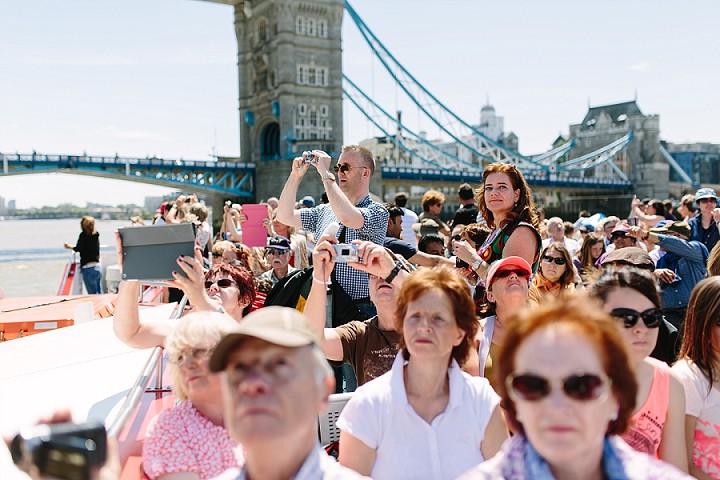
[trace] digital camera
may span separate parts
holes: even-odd
[[[307,153],[305,159],[305,163],[312,163],[316,162],[316,157],[315,155],[311,153]]]
[[[334,263],[358,262],[358,245],[354,244],[334,244],[333,247],[337,255],[334,259]]]

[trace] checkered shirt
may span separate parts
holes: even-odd
[[[340,238],[343,230],[346,229],[344,244],[356,239],[373,242],[382,245],[386,234],[389,214],[383,205],[373,201],[369,195],[355,205],[364,217],[364,226],[359,229],[352,229],[341,225],[336,237]],[[338,263],[334,267],[335,278],[349,296],[355,300],[369,297],[368,280],[368,274],[355,269],[344,263]],[[329,204],[325,204],[312,208],[299,209],[303,228],[314,233],[317,239],[331,222],[340,223]]]

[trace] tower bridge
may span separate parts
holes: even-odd
[[[570,139],[560,139],[549,152],[528,156],[516,152],[516,139],[506,144],[492,138],[458,116],[420,83],[381,42],[350,4],[342,0],[204,0],[232,6],[238,47],[238,76],[241,162],[222,162],[40,154],[1,154],[4,175],[57,171],[130,180],[200,191],[216,198],[233,196],[255,201],[278,195],[289,173],[292,159],[306,150],[321,149],[337,158],[343,141],[343,97],[362,112],[383,136],[361,142],[375,152],[379,172],[370,187],[385,200],[401,189],[411,191],[432,188],[454,192],[459,182],[478,184],[485,166],[498,161],[513,163],[524,172],[539,201],[573,209],[585,198],[627,197],[634,190],[638,195],[663,197],[693,188],[690,178],[660,145],[658,115],[643,115],[635,102],[590,108],[583,122],[570,126]],[[450,139],[433,143],[401,123],[400,116],[392,115],[342,72],[341,25],[345,13],[358,29],[375,57],[422,114]],[[323,190],[321,182],[310,178],[302,184],[299,194],[319,197]],[[670,169],[679,182],[669,183]]]

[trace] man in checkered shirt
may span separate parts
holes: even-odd
[[[353,240],[366,240],[382,245],[386,234],[388,218],[389,214],[383,205],[373,201],[369,195],[370,181],[375,169],[375,162],[371,152],[366,148],[356,145],[347,145],[342,147],[341,155],[333,169],[338,175],[338,183],[330,168],[331,158],[326,152],[314,150],[294,159],[292,169],[279,200],[277,219],[284,224],[311,231],[317,239],[331,222],[336,222],[341,225],[337,237],[341,243],[349,243]],[[368,278],[366,273],[350,267],[344,263],[339,263],[334,270],[334,278],[351,298],[360,311],[368,318],[375,314],[369,299]],[[329,202],[313,208],[294,209],[298,189],[303,177],[312,164],[321,177]],[[309,156],[311,160],[306,162]]]

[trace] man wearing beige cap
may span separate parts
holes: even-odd
[[[364,477],[339,465],[322,450],[318,442],[317,416],[326,408],[329,394],[334,391],[334,376],[320,348],[320,339],[303,314],[291,308],[273,306],[264,308],[250,314],[232,331],[220,341],[210,359],[210,370],[223,373],[223,391],[225,426],[233,438],[242,445],[245,451],[245,466],[241,469],[230,469],[215,479],[220,480],[359,479]]]

